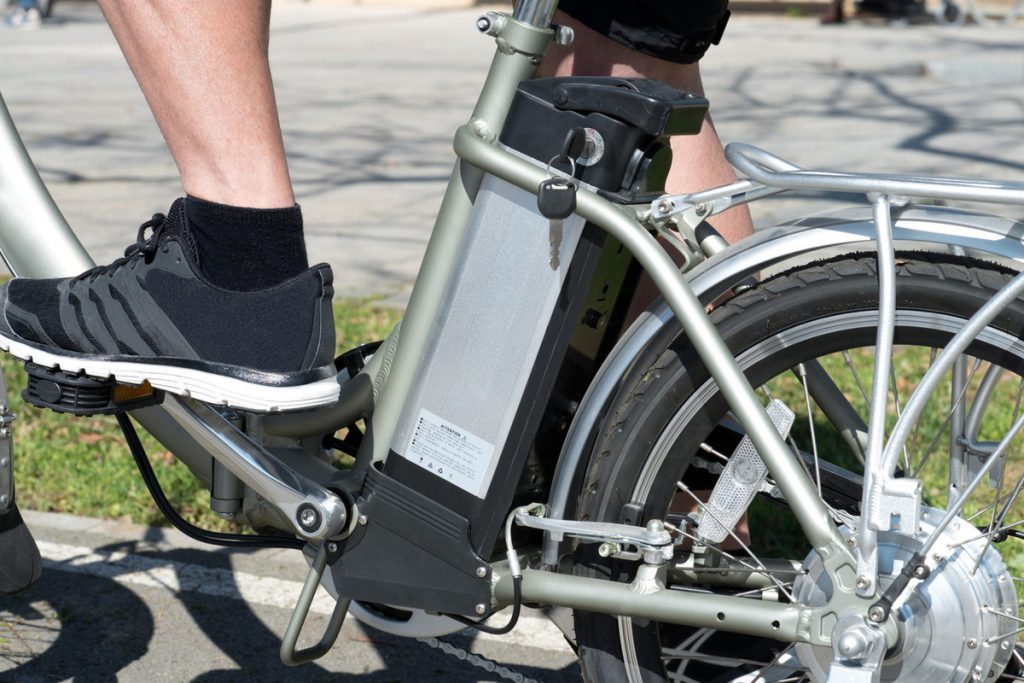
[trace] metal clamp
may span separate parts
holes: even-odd
[[[651,520],[646,528],[642,527],[612,523],[590,522],[542,518],[523,511],[515,514],[516,524],[548,532],[553,539],[560,542],[566,534],[585,543],[602,543],[620,546],[627,545],[636,547],[643,555],[644,561],[651,564],[661,564],[673,559],[673,541],[671,535],[661,520]]]

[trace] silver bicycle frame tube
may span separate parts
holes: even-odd
[[[557,5],[557,0],[520,0],[515,5],[513,12],[513,17],[518,21],[540,28],[545,28],[549,27]]]
[[[4,101],[0,95],[0,163],[0,254],[13,275],[33,277],[57,277],[74,275],[94,265],[83,247],[71,230],[42,181],[23,144]]]

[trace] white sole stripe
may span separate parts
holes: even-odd
[[[89,376],[102,379],[115,377],[119,382],[136,385],[149,381],[152,386],[176,395],[190,397],[204,402],[247,410],[270,412],[297,410],[333,404],[338,400],[339,388],[336,378],[331,377],[302,385],[283,387],[264,386],[188,368],[143,363],[98,361],[81,358],[62,356],[38,349],[0,335],[0,348],[21,360],[27,360],[48,368],[58,367],[70,373],[81,372]]]

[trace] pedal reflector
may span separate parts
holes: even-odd
[[[705,544],[720,543],[725,539],[749,506],[753,498],[760,489],[767,476],[767,468],[758,454],[749,436],[744,435],[720,476],[706,505],[706,509],[702,509],[696,535]],[[765,409],[780,435],[786,439],[795,419],[794,413],[780,400],[773,398]]]

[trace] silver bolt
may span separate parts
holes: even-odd
[[[856,538],[853,536],[849,536],[846,540],[846,544],[850,547],[852,548],[856,546]]]
[[[481,615],[485,614],[487,610],[486,605],[482,603],[475,605],[475,610],[476,614]]]
[[[650,532],[661,532],[665,530],[664,522],[662,520],[652,519],[646,526],[646,530]]]
[[[486,33],[491,27],[492,23],[487,16],[482,16],[477,19],[476,24],[477,29],[481,32]]]
[[[658,202],[657,208],[660,213],[665,214],[670,213],[675,207],[674,202],[669,199],[665,199]]]
[[[328,552],[333,553],[337,552],[338,547],[336,543],[332,542],[328,542],[326,547]]]
[[[868,588],[871,584],[870,580],[865,576],[858,576],[856,580],[856,587],[860,589],[864,589]]]
[[[5,457],[4,458],[0,458],[0,467],[8,467],[10,463],[10,462],[9,458]]]
[[[837,648],[842,656],[848,659],[858,660],[862,657],[866,649],[868,644],[862,634],[856,631],[852,631],[843,634],[838,641]]]
[[[476,569],[476,576],[479,578],[484,578],[488,575],[488,570],[486,566],[481,566]]]
[[[880,623],[884,621],[886,616],[884,608],[880,606],[872,606],[868,612],[868,616],[871,621],[875,623]]]
[[[9,499],[8,495],[0,495],[0,505],[7,505]]]
[[[571,27],[559,25],[556,29],[554,40],[555,43],[561,46],[567,46],[573,43],[575,38],[575,32]]]
[[[300,513],[300,523],[305,527],[312,527],[316,523],[317,519],[316,513],[313,509],[307,508]]]
[[[357,520],[359,525],[364,526],[368,523],[368,519],[366,515],[363,514],[359,515],[358,520]]]
[[[966,640],[966,644],[969,649],[974,649],[978,646],[978,642],[975,638],[970,638]]]
[[[610,557],[618,553],[621,549],[618,543],[606,542],[599,545],[598,552],[599,556],[605,558]]]
[[[695,208],[695,212],[698,216],[702,216],[707,215],[710,211],[710,206],[705,203],[700,203]]]

